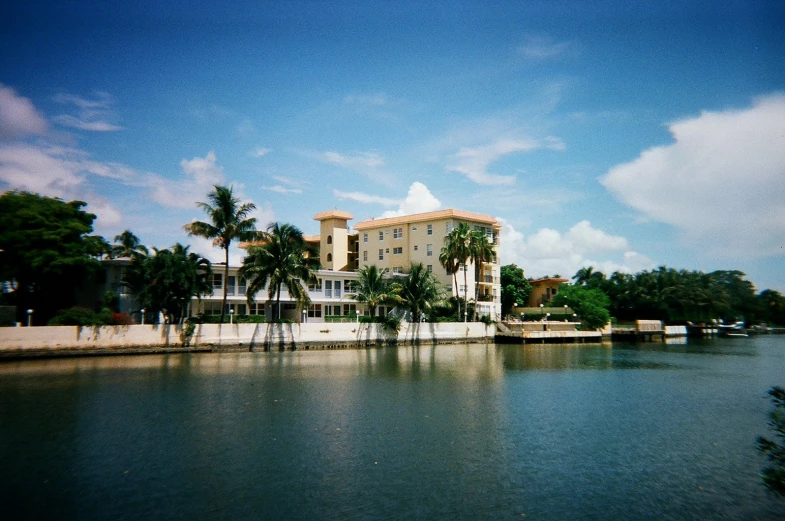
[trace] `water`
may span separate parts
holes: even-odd
[[[501,346],[467,345],[347,351],[213,354],[91,358],[0,363],[0,500],[6,519],[530,519],[785,519],[785,501],[771,497],[759,482],[763,459],[754,448],[757,435],[767,434],[768,388],[785,384],[785,336],[766,336],[747,339],[720,339],[701,343],[597,346]]]

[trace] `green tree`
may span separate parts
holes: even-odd
[[[57,310],[72,306],[76,302],[77,292],[83,281],[101,267],[95,256],[100,256],[100,242],[91,235],[96,216],[83,210],[87,203],[79,201],[64,202],[60,199],[24,192],[11,191],[0,195],[0,277],[4,290],[3,299],[6,303],[17,306],[16,321],[24,321],[27,308],[35,309],[34,319],[36,323],[47,323]]]
[[[505,315],[509,314],[514,304],[524,307],[533,288],[525,277],[524,270],[518,267],[514,264],[510,264],[501,267],[500,281],[501,289],[501,294],[502,314]]]
[[[610,315],[608,308],[610,301],[606,294],[598,289],[588,289],[584,287],[565,284],[562,284],[552,302],[553,306],[559,307],[565,304],[575,311],[582,323],[582,327],[587,330],[595,330],[603,327],[610,321]]]
[[[225,250],[225,258],[223,292],[221,308],[221,324],[226,313],[227,284],[229,269],[229,249],[233,240],[247,241],[255,238],[256,219],[248,216],[257,207],[252,203],[246,203],[240,204],[240,200],[233,195],[233,188],[215,185],[213,191],[207,195],[209,203],[199,202],[198,206],[208,214],[210,222],[197,221],[187,224],[184,228],[189,236],[198,236],[213,240],[213,245]]]
[[[388,268],[379,269],[375,264],[364,265],[358,272],[359,276],[356,288],[356,292],[347,296],[359,302],[367,304],[370,316],[376,316],[376,308],[380,305],[391,303],[400,303],[400,286],[394,283],[387,278]]]
[[[445,244],[441,249],[439,257],[439,261],[442,267],[444,267],[447,274],[452,276],[453,285],[452,290],[454,295],[457,297],[455,301],[457,306],[457,315],[460,320],[460,300],[458,288],[457,275],[460,269],[460,265],[454,254],[454,252],[450,249],[452,245],[445,239]]]
[[[442,301],[441,286],[432,273],[428,271],[424,265],[420,263],[413,263],[410,267],[406,276],[400,283],[400,294],[402,305],[411,313],[412,321],[419,321],[427,316],[431,309]]]
[[[462,222],[445,237],[444,247],[446,250],[444,257],[453,259],[459,268],[462,268],[464,273],[464,309],[463,313],[464,321],[467,321],[468,286],[467,269],[467,265],[472,256],[471,245],[471,230],[468,223]]]
[[[470,259],[474,266],[475,270],[475,305],[472,320],[476,320],[477,307],[476,302],[479,301],[480,291],[480,285],[482,274],[484,264],[493,260],[495,252],[493,246],[488,239],[487,235],[482,230],[472,230],[469,235],[469,243]]]
[[[310,301],[306,287],[302,286],[304,281],[307,284],[315,280],[314,272],[319,269],[318,256],[307,247],[302,233],[297,227],[290,224],[280,224],[276,222],[269,224],[266,230],[260,234],[258,241],[248,248],[248,252],[237,275],[248,281],[247,296],[249,304],[259,291],[267,287],[268,291],[268,303],[275,299],[275,305],[273,312],[275,319],[280,319],[280,299],[282,287],[286,287],[289,294],[302,306],[308,305]]]
[[[113,257],[121,257],[130,258],[135,254],[141,252],[146,253],[146,250],[141,243],[139,238],[130,231],[127,229],[114,237],[114,243],[111,249],[111,253]]]
[[[170,249],[158,250],[154,248],[151,255],[137,254],[133,257],[131,265],[127,271],[124,283],[136,296],[138,303],[149,312],[156,313],[165,313],[170,323],[180,322],[185,318],[190,303],[194,297],[198,298],[212,293],[212,269],[209,261],[195,253],[189,252],[189,247],[177,243]]]
[[[774,290],[767,289],[761,292],[758,297],[762,311],[762,317],[768,324],[785,325],[785,296]]]
[[[769,414],[769,426],[774,433],[776,440],[771,440],[761,436],[757,441],[759,451],[766,455],[770,465],[763,469],[762,474],[763,483],[771,491],[781,496],[785,496],[785,388],[775,387],[768,391],[775,408]]]

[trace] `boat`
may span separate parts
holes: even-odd
[[[718,325],[719,335],[727,337],[749,337],[745,329],[745,325],[743,321],[737,321],[732,324],[722,324]]]

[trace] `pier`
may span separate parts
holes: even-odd
[[[510,321],[497,323],[495,339],[496,343],[520,343],[525,344],[536,343],[540,344],[549,343],[601,343],[603,334],[599,331],[580,331],[576,329],[580,322],[559,322],[553,321],[521,322]]]

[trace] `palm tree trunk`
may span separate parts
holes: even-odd
[[[464,266],[464,309],[464,322],[467,322],[468,308],[468,289],[467,270],[467,266],[464,262],[463,268]]]
[[[227,288],[229,268],[229,246],[228,243],[225,247],[225,265],[223,285],[223,293],[221,311],[221,315],[220,324],[224,324],[223,323],[225,316],[225,312],[227,296]]]
[[[460,321],[460,297],[457,278],[457,271],[454,271],[452,275],[453,275],[454,292],[455,292],[457,305],[458,317]]]

